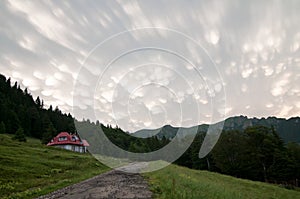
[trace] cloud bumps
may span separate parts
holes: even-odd
[[[195,1],[170,3],[166,1],[153,2],[149,1],[23,1],[2,1],[0,8],[0,72],[11,77],[29,89],[35,96],[39,95],[44,99],[46,104],[58,105],[63,110],[73,112],[77,117],[93,118],[105,123],[116,123],[126,130],[132,131],[144,128],[154,128],[166,124],[189,126],[205,122],[213,122],[227,116],[240,114],[259,117],[273,115],[281,117],[299,116],[300,112],[300,16],[299,12],[300,6],[299,1],[221,1]]]

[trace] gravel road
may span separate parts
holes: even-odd
[[[126,198],[130,199],[137,198],[151,198],[152,194],[148,187],[148,185],[141,175],[133,173],[127,173],[138,170],[142,168],[147,164],[143,163],[133,163],[131,164],[108,172],[97,176],[79,183],[64,188],[56,191],[44,196],[39,197],[38,199],[76,199],[91,199],[114,198]]]

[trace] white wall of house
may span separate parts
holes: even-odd
[[[85,146],[69,145],[56,145],[56,147],[68,150],[77,152],[82,153],[86,153],[87,151]]]

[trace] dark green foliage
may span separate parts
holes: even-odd
[[[46,144],[55,136],[57,131],[56,130],[53,126],[52,123],[49,123],[48,127],[47,127],[45,132],[44,132],[41,140],[42,144]]]
[[[26,142],[26,138],[24,132],[24,130],[20,127],[16,132],[12,138],[14,140],[16,140],[20,142]]]
[[[4,123],[3,120],[0,124],[0,134],[2,134],[6,133],[6,128]]]
[[[229,174],[236,177],[242,177],[243,173],[246,168],[243,161],[247,161],[245,156],[246,150],[245,144],[246,142],[245,135],[237,131],[229,131],[227,132],[223,132],[223,133],[220,138],[217,145],[214,148],[212,154],[214,160],[217,167],[224,173]]]
[[[294,165],[294,172],[295,178],[299,180],[300,178],[300,145],[297,143],[289,143],[287,144],[287,148],[288,154],[290,159]],[[298,186],[300,186],[299,182],[298,181]]]
[[[300,145],[297,143],[290,143],[285,145],[282,139],[279,137],[274,128],[261,126],[253,126],[241,131],[232,130],[223,132],[220,137],[212,152],[202,159],[198,159],[198,154],[206,133],[199,131],[193,142],[189,148],[175,163],[189,168],[207,170],[223,173],[237,177],[274,183],[289,184],[295,186],[299,186],[300,172]]]
[[[30,93],[29,93],[27,88],[23,91],[21,90],[19,85],[16,82],[12,87],[10,78],[6,80],[4,76],[0,74],[0,122],[4,124],[6,133],[13,134],[21,127],[24,131],[24,135],[46,140],[50,138],[46,138],[46,133],[50,136],[48,127],[52,126],[55,131],[50,132],[52,136],[56,135],[58,132],[65,131],[73,133],[75,132],[74,119],[70,114],[63,114],[57,107],[54,111],[51,105],[48,110],[44,109],[44,105],[43,101],[38,96],[35,101]]]
[[[254,170],[257,171],[256,176],[258,180],[267,181],[271,180],[273,175],[274,180],[278,180],[283,175],[278,175],[282,169],[281,167],[288,162],[285,156],[285,150],[283,142],[279,137],[274,131],[274,129],[266,128],[268,127],[259,126],[257,127],[253,127],[245,129],[246,139],[246,146],[247,148],[245,152],[249,161],[250,160],[253,162],[249,162],[249,166],[252,171]],[[276,171],[278,173],[272,173]]]
[[[110,125],[105,126],[102,124],[98,123],[98,125],[94,123],[92,123],[88,120],[80,122],[79,123],[78,121],[76,126],[79,133],[84,132],[92,132],[91,136],[92,136],[99,133],[99,131],[103,131],[107,137],[112,143],[121,148],[127,151],[138,153],[144,153],[157,150],[168,144],[170,141],[165,138],[161,139],[158,138],[154,136],[153,137],[145,138],[139,138],[132,136],[129,134],[125,132],[117,126],[115,128]],[[101,143],[97,143],[100,145],[98,146],[104,147],[99,151],[105,151],[106,147]],[[87,139],[88,140],[92,138],[84,138],[88,135],[82,135],[83,139]],[[103,140],[96,140],[100,142]]]

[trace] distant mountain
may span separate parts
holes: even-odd
[[[272,117],[257,119],[259,118],[249,118],[245,116],[240,116],[236,117],[232,117],[225,120],[224,129],[225,130],[243,130],[248,127],[251,126],[257,126],[259,125],[261,126],[272,127],[272,125],[282,139],[286,142],[295,142],[300,143],[300,117],[295,117],[288,119]]]
[[[202,125],[190,127],[174,127],[170,125],[166,125],[160,128],[156,129],[143,129],[136,132],[130,135],[141,138],[145,138],[149,137],[156,136],[160,139],[161,139],[164,137],[168,139],[173,139],[171,138],[175,137],[177,132],[182,134],[183,136],[185,133],[188,134],[193,133],[195,128],[199,128],[197,130],[197,132],[204,132],[208,130],[209,125],[205,124],[202,124]],[[193,129],[193,131],[190,130]],[[179,130],[180,128],[180,132]]]
[[[300,143],[300,117],[295,117],[288,119],[272,117],[257,119],[259,118],[249,118],[245,116],[238,116],[234,117],[231,117],[225,120],[224,126],[223,130],[227,131],[230,130],[235,130],[242,131],[248,127],[255,126],[259,126],[274,127],[274,128],[282,139],[286,142],[295,142]],[[179,129],[181,133],[187,132],[191,128],[198,128],[198,132],[206,132],[209,126],[209,125],[205,124],[200,125],[188,128],[177,127],[173,127],[169,125],[164,126],[158,129],[146,129],[140,130],[134,133],[133,136],[144,138],[149,137],[156,135],[157,137],[161,139],[165,136],[168,140],[174,138]]]

